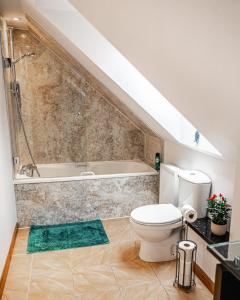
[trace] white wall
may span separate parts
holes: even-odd
[[[16,215],[15,198],[13,182],[12,175],[12,162],[10,144],[10,140],[8,123],[7,114],[6,102],[4,90],[4,85],[2,67],[2,59],[0,59],[0,276],[2,273],[3,269],[8,252],[14,229],[16,222]]]
[[[189,149],[184,146],[174,143],[166,141],[164,147],[164,162],[174,164],[184,169],[194,169],[202,171],[206,173],[212,180],[212,192],[217,193],[222,192],[231,202],[234,195],[235,173],[236,168],[234,162],[227,161],[217,158]]]
[[[230,235],[230,239],[233,240],[240,240],[240,161],[237,165],[236,172],[235,184],[234,197],[232,205],[233,208],[232,213],[231,228]]]
[[[190,228],[189,227],[188,235],[188,239],[192,240],[193,241],[197,244],[197,263],[200,268],[205,271],[205,272],[210,278],[214,283],[215,279],[216,264],[220,262],[207,250],[207,246],[208,244],[197,234]]]

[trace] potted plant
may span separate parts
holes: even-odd
[[[219,195],[214,194],[207,200],[208,202],[208,212],[210,213],[211,219],[211,229],[212,233],[216,235],[221,236],[225,234],[227,229],[227,224],[228,220],[230,217],[231,206],[227,203],[227,199],[220,193]]]

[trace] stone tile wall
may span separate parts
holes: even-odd
[[[86,161],[144,159],[145,134],[113,105],[106,100],[102,91],[94,88],[90,81],[85,79],[85,74],[78,72],[45,45],[43,41],[39,39],[29,31],[19,30],[14,30],[14,54],[16,58],[27,52],[35,52],[35,57],[25,58],[16,64],[17,79],[20,84],[22,112],[26,129],[33,155],[37,163],[79,162]],[[18,150],[22,163],[29,163],[30,159],[19,121],[18,123]],[[81,93],[85,94],[84,98]]]
[[[145,153],[145,162],[152,166],[153,168],[155,165],[155,155],[156,153],[160,153],[161,157],[161,162],[163,162],[163,141],[158,137],[147,134],[146,134]]]
[[[159,191],[159,174],[155,175],[147,175],[139,176],[119,177],[100,179],[45,183],[23,184],[19,184],[15,185],[18,220],[20,227],[25,227],[34,224],[53,224],[71,222],[82,220],[87,220],[97,218],[112,218],[125,216],[129,216],[132,210],[137,207],[142,205],[158,203]]]

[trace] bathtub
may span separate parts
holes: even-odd
[[[132,210],[137,207],[144,205],[158,203],[159,195],[159,173],[145,163],[140,161],[109,161],[105,162],[90,162],[86,164],[78,163],[48,164],[44,165],[39,164],[38,167],[41,177],[29,177],[17,175],[14,181],[16,199],[18,224],[22,227],[27,227],[33,224],[55,224],[89,220],[99,218],[103,219],[129,216]]]
[[[39,164],[37,165],[40,176],[39,178],[35,171],[33,177],[28,177],[24,175],[16,174],[14,182],[16,184],[46,182],[66,181],[81,180],[90,179],[105,178],[118,177],[131,176],[152,175],[156,175],[157,171],[152,168],[152,167],[141,161],[98,161],[100,162],[77,163],[69,163],[47,164]]]

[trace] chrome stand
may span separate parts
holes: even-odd
[[[196,260],[197,244],[192,241],[188,240],[184,240],[177,243],[176,252],[176,268],[175,279],[173,284],[175,287],[179,287],[184,289],[189,290],[193,289],[196,285],[195,280],[195,270]],[[184,242],[186,247],[191,243],[192,244],[193,243],[194,245],[194,249],[193,247],[191,255],[191,259],[190,261],[186,261],[187,254],[185,250],[179,247],[179,243],[181,243]],[[190,264],[190,274],[186,274],[186,263]],[[186,281],[186,275],[190,277],[190,278],[191,279]]]

